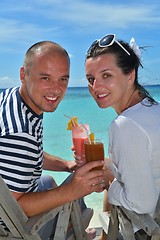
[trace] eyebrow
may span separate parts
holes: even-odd
[[[61,76],[61,78],[68,78],[69,80],[70,76],[68,75],[63,75],[65,76]]]
[[[102,73],[107,71],[111,71],[111,69],[107,68],[104,69],[99,72]],[[88,76],[92,76],[92,74],[86,74],[86,78]]]
[[[91,74],[86,74],[86,77],[91,76],[93,75]]]
[[[40,76],[51,76],[51,74],[45,73],[40,73]],[[69,75],[65,75],[63,76],[60,77],[69,78]]]
[[[50,74],[46,73],[42,73],[44,72],[40,73],[39,75],[44,76],[50,76]]]
[[[104,69],[99,72],[102,73],[106,71],[111,71],[111,69],[107,68]]]

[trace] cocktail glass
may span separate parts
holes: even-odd
[[[104,144],[102,139],[96,139],[92,142],[86,141],[84,142],[85,156],[86,162],[88,162],[98,160],[104,160]],[[97,168],[93,168],[93,170],[100,170],[104,167],[95,167]]]
[[[78,157],[76,161],[77,162],[77,166],[81,166],[85,164],[86,161],[85,160],[84,143],[84,142],[88,141],[89,134],[90,128],[89,130],[89,125],[87,124],[79,124],[78,126],[74,126],[72,130],[72,138],[73,144],[76,154],[77,156],[78,154]],[[78,159],[79,157],[79,161]]]

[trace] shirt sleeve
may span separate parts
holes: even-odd
[[[153,213],[156,205],[157,197],[155,189],[155,185],[151,165],[151,157],[150,150],[152,146],[149,138],[144,130],[133,121],[123,116],[117,118],[113,123],[110,130],[109,155],[111,159],[113,164],[117,170],[117,174],[116,175],[121,177],[121,180],[115,179],[111,185],[108,192],[109,203],[119,206],[123,206],[129,210],[133,210],[139,213]]]
[[[37,167],[39,161],[38,157],[38,147],[35,138],[27,133],[18,133],[16,134],[7,135],[4,137],[0,137],[0,173],[2,177],[8,186],[11,191],[21,192],[25,192],[30,191],[30,187],[34,189],[34,182],[37,176],[35,174],[35,170]],[[40,166],[38,166],[39,168],[40,170]]]

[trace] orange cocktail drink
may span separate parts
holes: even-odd
[[[104,145],[102,139],[96,139],[92,142],[90,142],[86,141],[84,145],[85,149],[85,156],[86,162],[88,162],[98,160],[104,160]],[[97,167],[92,170],[100,170],[103,168],[101,167]]]

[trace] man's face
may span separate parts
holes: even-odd
[[[45,112],[51,112],[55,111],[60,102],[63,98],[65,94],[68,85],[69,77],[69,71],[70,65],[67,56],[62,55],[57,53],[57,54],[53,56],[48,54],[44,55],[41,54],[34,56],[32,64],[27,74],[23,66],[20,71],[20,76],[22,84],[20,89],[20,93],[25,102],[28,104],[31,109],[39,115]]]

